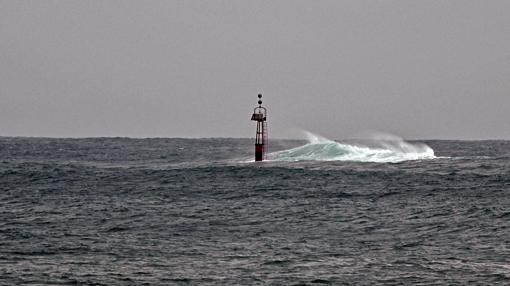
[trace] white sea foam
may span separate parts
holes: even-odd
[[[348,161],[371,162],[400,162],[410,160],[414,160],[431,159],[436,158],[433,149],[425,144],[419,143],[410,143],[405,141],[401,138],[391,135],[383,134],[372,135],[370,139],[364,139],[362,143],[351,143],[337,142],[315,134],[305,131],[308,143],[302,146],[290,149],[267,154],[267,159],[273,161],[302,161],[306,160],[321,161]]]

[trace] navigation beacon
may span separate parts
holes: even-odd
[[[255,144],[255,161],[262,161],[265,159],[265,155],[267,148],[267,142],[268,138],[267,137],[267,109],[264,107],[262,107],[262,94],[258,94],[258,98],[259,98],[258,102],[259,106],[254,108],[254,111],[251,120],[257,122]]]

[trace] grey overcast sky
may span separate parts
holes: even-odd
[[[268,108],[270,137],[290,137],[296,127],[338,139],[347,138],[366,130],[384,131],[407,138],[472,139],[510,139],[510,0],[419,0],[249,1],[36,1],[0,0],[0,136],[60,136],[73,137],[92,136],[173,137],[254,137],[254,124],[249,120],[259,92],[264,93],[264,103]]]

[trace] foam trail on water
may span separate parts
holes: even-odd
[[[304,132],[309,143],[302,146],[290,149],[267,154],[267,159],[273,161],[301,161],[305,160],[322,161],[347,161],[370,162],[400,162],[410,160],[414,160],[431,159],[436,158],[433,149],[424,144],[418,143],[409,143],[398,137],[386,134],[374,136],[370,139],[366,139],[361,143],[349,143],[337,142],[306,131]]]

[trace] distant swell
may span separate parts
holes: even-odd
[[[274,161],[302,161],[306,160],[321,161],[347,161],[370,162],[399,162],[413,160],[431,159],[436,158],[433,149],[424,144],[418,143],[409,143],[400,138],[390,135],[378,136],[369,140],[365,140],[364,143],[341,143],[330,140],[308,132],[306,133],[309,143],[299,147],[267,154],[267,159]]]

